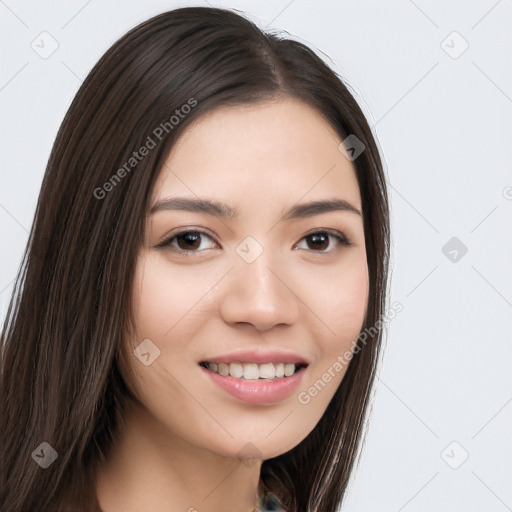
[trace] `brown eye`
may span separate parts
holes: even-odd
[[[213,240],[211,236],[205,232],[194,230],[189,230],[185,231],[182,231],[168,238],[155,247],[162,248],[168,247],[179,253],[188,253],[192,254],[197,252],[201,252],[206,249],[198,250],[201,246],[202,238],[203,237]],[[176,241],[176,245],[172,242]]]
[[[168,238],[155,247],[160,248],[169,248],[175,252],[190,255],[202,252],[212,247],[201,248],[202,237],[211,240],[214,244],[218,246],[213,240],[212,236],[205,232],[196,230],[183,230]],[[301,239],[306,241],[306,249],[313,252],[330,254],[334,249],[328,250],[333,244],[331,240],[334,239],[338,245],[348,246],[352,245],[346,237],[341,232],[331,229],[323,229],[309,234]]]
[[[331,229],[326,229],[322,230],[319,230],[304,237],[302,240],[306,240],[307,248],[313,251],[317,251],[321,253],[329,253],[333,251],[327,250],[332,244],[329,237],[333,237],[339,245],[348,246],[352,245],[346,237],[339,231]]]
[[[178,247],[183,250],[192,249],[190,250],[198,249],[200,245],[201,239],[201,234],[194,232],[188,232],[181,234],[174,237],[176,239]]]
[[[318,250],[322,251],[328,248],[330,244],[329,235],[322,233],[317,233],[307,236],[305,240],[310,240],[312,243],[312,250]]]

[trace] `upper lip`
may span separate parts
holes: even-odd
[[[235,363],[233,362],[246,363],[254,363],[258,364],[271,363],[290,363],[308,365],[308,361],[302,357],[296,354],[290,352],[278,350],[242,350],[214,356],[208,358],[201,361],[202,362]]]

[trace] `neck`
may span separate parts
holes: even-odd
[[[219,512],[253,512],[257,506],[261,489],[259,478],[262,460],[242,461],[236,458],[226,457],[189,443],[166,430],[158,421],[137,405],[128,406],[125,413],[125,423],[120,432],[119,440],[112,448],[107,461],[97,474],[96,491],[102,512],[152,511],[157,512]]]

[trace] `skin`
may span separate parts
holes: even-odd
[[[148,217],[145,246],[141,248],[133,287],[136,334],[126,342],[131,366],[122,370],[126,380],[141,402],[127,408],[120,439],[97,477],[97,494],[104,512],[250,512],[255,506],[262,461],[287,452],[301,442],[319,422],[347,369],[332,372],[334,361],[352,347],[362,327],[368,300],[368,273],[362,216],[348,211],[334,211],[303,219],[279,222],[282,212],[293,204],[340,197],[361,210],[361,197],[353,165],[338,149],[341,139],[319,113],[304,103],[290,98],[256,105],[223,108],[205,116],[186,130],[173,148],[155,186],[152,203],[171,196],[216,199],[240,209],[240,219],[228,220],[203,213],[161,210]],[[299,354],[310,362],[299,388],[283,401],[258,405],[238,400],[215,385],[198,365],[199,361],[242,348],[261,349],[277,348]],[[191,250],[182,237],[161,250],[153,247],[178,232],[180,228],[211,231],[212,235],[202,235]],[[235,248],[250,235],[264,248],[262,254],[250,264],[240,257]],[[159,357],[146,367],[132,353],[143,339],[150,339],[160,351]],[[353,245],[345,247],[332,236],[316,243],[306,236],[325,227],[341,231]],[[307,391],[330,368],[334,377],[306,404],[298,402],[298,393]],[[255,459],[240,458],[251,442]]]

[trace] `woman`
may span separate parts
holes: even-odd
[[[3,467],[2,508],[5,512],[52,511],[154,512],[272,510],[334,512],[339,508],[358,455],[381,344],[380,321],[385,312],[389,242],[388,205],[385,179],[376,144],[361,110],[339,77],[303,44],[261,32],[252,22],[229,10],[191,6],[163,13],[130,30],[104,54],[80,88],[59,130],[45,174],[27,249],[3,329],[2,396]]]

